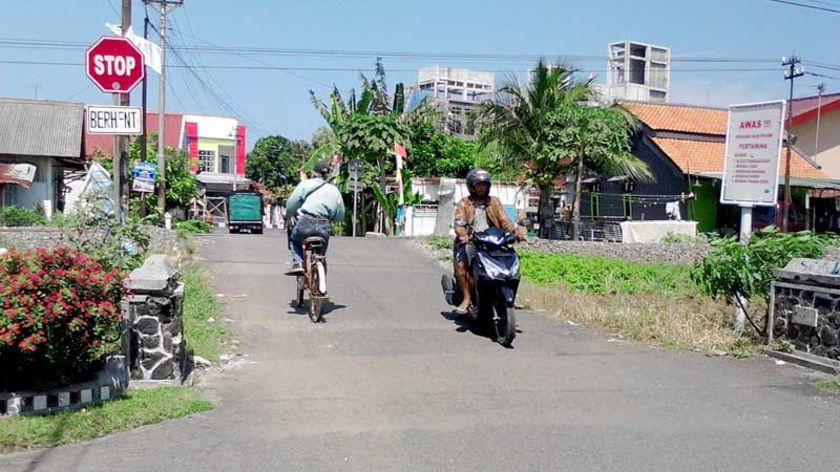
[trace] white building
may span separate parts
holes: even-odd
[[[476,109],[478,105],[485,101],[493,99],[495,95],[495,76],[494,72],[488,72],[446,67],[435,66],[418,70],[418,82],[410,89],[407,107],[410,109],[418,105],[421,100],[428,97],[434,100],[445,114],[439,125],[440,129],[463,137],[474,137],[477,131],[475,124],[470,116],[470,112]]]
[[[423,195],[423,203],[407,208],[405,222],[405,236],[422,236],[434,234],[447,234],[454,235],[453,225],[455,208],[458,202],[469,194],[465,179],[429,178],[412,178],[412,193]],[[499,198],[509,216],[514,221],[527,212],[532,198],[529,187],[511,183],[500,183],[494,182],[491,188],[491,195]]]
[[[609,44],[608,52],[606,84],[601,84],[597,86],[605,103],[611,103],[621,100],[668,102],[670,98],[670,70],[671,54],[669,48],[632,41],[623,41]]]

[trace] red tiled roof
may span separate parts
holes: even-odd
[[[621,102],[622,106],[653,130],[725,136],[728,117],[728,111],[725,109],[680,105],[640,102]]]
[[[793,125],[797,125],[811,120],[816,118],[819,108],[821,115],[835,110],[840,109],[840,93],[823,95],[822,97],[816,96],[795,99],[792,103],[791,113]]]
[[[107,156],[112,156],[114,147],[114,137],[110,135],[90,135],[85,127],[85,157],[92,157],[95,153],[97,149]],[[181,136],[182,114],[176,113],[166,113],[165,144],[172,147],[180,148],[181,144],[179,141]],[[158,113],[154,112],[147,112],[146,116],[147,120],[147,130],[148,134],[157,133],[158,127]]]
[[[680,139],[653,137],[654,142],[684,173],[723,173],[724,167],[725,143],[686,139]],[[813,166],[798,153],[794,150],[791,161],[791,176],[799,178],[820,179],[830,179],[827,175]],[[780,170],[780,175],[785,176],[785,167],[783,163]],[[782,149],[782,158],[784,159],[784,151]]]

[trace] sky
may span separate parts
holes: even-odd
[[[552,61],[566,61],[603,83],[608,43],[627,39],[670,47],[673,59],[671,78],[671,102],[716,106],[786,98],[789,85],[783,78],[781,57],[796,52],[805,62],[805,70],[832,78],[807,75],[795,81],[795,96],[814,95],[817,83],[826,82],[826,93],[840,92],[840,50],[837,46],[840,14],[808,9],[766,0],[638,0],[634,1],[500,0],[421,1],[403,2],[372,0],[187,0],[170,15],[172,45],[226,47],[226,52],[186,50],[168,54],[167,105],[168,111],[235,116],[249,127],[248,148],[260,137],[277,133],[293,139],[307,139],[324,122],[310,102],[309,90],[324,99],[335,85],[344,92],[358,86],[360,72],[371,76],[377,52],[388,53],[384,60],[389,85],[415,82],[417,68],[439,65],[496,71],[497,83],[522,77],[541,55]],[[84,46],[109,33],[104,23],[119,23],[120,0],[0,0],[0,96],[74,101],[91,104],[111,104],[112,98],[96,89],[84,73]],[[133,27],[141,33],[147,9],[141,0],[133,0]],[[157,109],[157,75],[150,73],[149,109]],[[792,0],[840,10],[840,0]],[[765,62],[689,62],[690,58],[756,60]],[[32,40],[71,44],[32,47]],[[132,94],[132,104],[140,104],[140,86]],[[153,24],[158,25],[159,14],[148,8]],[[254,48],[273,48],[273,53],[255,52]],[[7,40],[25,40],[14,47]],[[835,70],[810,64],[835,65]]]

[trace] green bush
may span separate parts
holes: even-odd
[[[831,238],[823,235],[816,235],[809,232],[789,233],[778,232],[775,228],[770,227],[756,233],[746,244],[741,244],[735,236],[712,240],[713,251],[704,259],[695,264],[691,272],[691,278],[695,281],[702,291],[714,297],[729,297],[739,294],[750,299],[757,298],[768,299],[774,269],[783,268],[792,258],[822,258],[831,242]]]
[[[8,206],[6,207],[0,207],[0,226],[14,227],[31,226],[41,226],[46,224],[46,218],[40,212],[25,208],[13,206]]]
[[[560,285],[574,291],[598,294],[615,293],[633,294],[638,293],[683,293],[694,289],[689,276],[689,267],[682,265],[658,263],[643,263],[598,257],[589,257],[574,255],[526,252],[520,253],[522,274],[525,279],[542,286]]]
[[[692,236],[681,234],[668,233],[662,238],[661,242],[669,244],[694,244],[703,243],[707,242],[707,239],[704,235]]]
[[[176,223],[176,229],[180,234],[184,235],[200,233],[208,233],[212,232],[212,227],[210,224],[203,221],[195,220],[187,220]]]

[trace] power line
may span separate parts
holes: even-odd
[[[294,66],[260,66],[238,65],[205,65],[201,68],[220,70],[260,70],[293,71],[338,72],[352,72],[356,73],[364,69],[349,67],[316,67]],[[716,68],[664,69],[671,72],[778,72],[778,68],[757,68],[741,67],[739,68]],[[10,60],[0,60],[0,64],[37,65],[68,66],[81,66],[85,63],[77,62]],[[608,72],[608,69],[578,68],[575,72]],[[496,69],[489,72],[506,73],[517,73],[523,71],[508,69]],[[417,72],[417,69],[388,69],[389,72]],[[189,68],[190,66],[182,64],[166,67],[181,68]]]
[[[207,83],[201,74],[197,73],[189,61],[177,50],[170,47],[169,49],[187,70],[201,85],[200,89],[204,92],[211,101],[215,101],[224,109],[239,120],[250,125],[259,131],[269,131],[251,118],[240,112],[243,108],[240,104],[217,83],[215,87]],[[237,107],[231,105],[215,91],[217,89],[221,90]],[[214,81],[212,75],[207,74],[208,80]],[[206,69],[206,67],[202,66],[201,67]]]
[[[810,72],[805,72],[807,76],[808,75],[832,80],[840,80],[840,77],[836,77],[818,73]]]
[[[317,79],[309,77],[289,71],[285,71],[290,75],[299,79],[320,85],[321,86],[331,90],[334,87]],[[195,40],[206,44],[213,47],[220,47],[218,46],[195,36],[188,16],[187,17],[187,23],[191,33],[186,35]],[[237,56],[246,59],[253,63],[264,66],[271,66],[271,64],[242,53],[238,53]]]
[[[840,14],[840,10],[816,5],[811,5],[792,1],[784,0],[768,0],[768,1],[777,3],[784,4],[806,8]]]
[[[608,57],[603,55],[565,54],[560,53],[542,54],[490,54],[459,52],[450,53],[411,51],[351,50],[250,47],[233,47],[213,45],[204,46],[180,46],[178,50],[220,54],[240,55],[244,54],[307,57],[323,57],[352,59],[357,58],[381,58],[427,60],[453,60],[515,62],[532,62],[541,57],[556,57],[571,61],[585,62],[590,61],[606,61]],[[18,38],[0,38],[0,44],[8,47],[77,48],[86,49],[90,44],[80,42]],[[778,60],[766,58],[741,58],[673,56],[670,62],[707,63],[760,63],[775,64]]]
[[[121,14],[118,10],[114,4],[112,0],[107,0],[108,3],[111,9],[119,19],[121,16]]]

